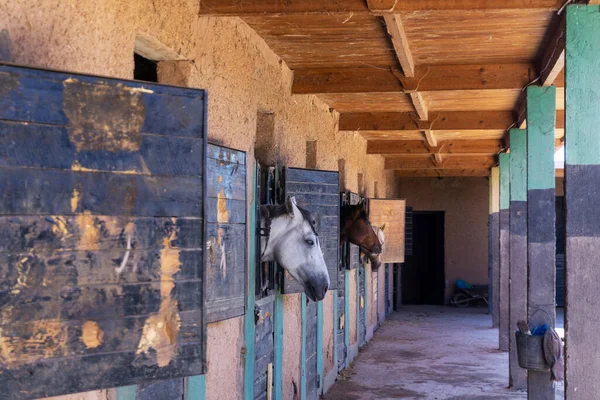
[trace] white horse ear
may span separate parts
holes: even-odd
[[[384,231],[386,224],[385,223],[380,227],[380,231]]]
[[[295,197],[289,195],[286,199],[286,209],[288,213],[289,214],[295,218],[300,218],[302,217],[299,209],[298,209]]]

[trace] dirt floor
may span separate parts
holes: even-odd
[[[498,351],[498,330],[490,328],[492,318],[481,309],[474,308],[462,309],[426,306],[422,307],[406,307],[400,312],[394,313],[377,331],[372,341],[363,348],[355,361],[324,398],[328,400],[405,399],[509,399],[526,398],[526,392],[517,392],[506,388],[508,381],[508,354]],[[563,399],[563,385],[558,388],[556,399]]]

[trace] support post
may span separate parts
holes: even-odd
[[[545,324],[554,328],[555,320],[555,277],[556,273],[555,196],[554,156],[556,107],[556,87],[529,86],[526,93],[527,111],[527,231],[528,257],[528,282],[527,311],[529,324],[534,326]],[[549,372],[528,371],[528,400],[542,400],[554,398],[555,392]]]
[[[598,354],[598,330],[600,326],[600,268],[598,262],[600,251],[600,79],[600,6],[571,5],[567,7],[566,22],[566,145],[565,188],[566,220],[566,350],[565,399],[596,399],[600,390],[600,358]]]
[[[515,333],[518,329],[517,325],[518,321],[527,319],[527,180],[527,136],[525,130],[517,129],[510,129],[510,235],[509,244],[510,248],[509,289],[509,373],[509,386],[518,390],[523,390],[527,388],[527,370],[519,367],[517,354]]]
[[[500,279],[500,241],[499,214],[500,208],[499,204],[500,200],[499,195],[500,186],[499,180],[500,176],[499,167],[492,167],[489,182],[489,220],[488,224],[489,250],[489,273],[490,309],[492,317],[492,327],[496,328],[499,327],[499,313]]]
[[[509,215],[510,195],[509,191],[510,185],[510,154],[506,153],[499,154],[500,172],[500,212],[499,217],[500,239],[500,278],[499,301],[499,350],[504,351],[509,351],[509,269],[510,265],[509,254],[509,239],[510,235],[509,226]]]

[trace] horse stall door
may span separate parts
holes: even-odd
[[[244,315],[247,287],[246,251],[247,246],[246,223],[247,198],[246,193],[246,154],[241,151],[210,144],[207,149],[206,169],[207,173],[207,198],[205,214],[207,222],[206,245],[206,322],[211,323]]]
[[[0,162],[0,293],[2,360],[0,364],[0,392],[5,400],[23,400],[133,384],[205,373],[205,341],[203,302],[206,177],[205,91],[0,65],[0,148],[4,150]],[[179,393],[181,386],[175,381],[172,391]]]
[[[255,267],[255,306],[254,310],[255,316],[255,342],[254,369],[253,384],[254,388],[253,399],[258,400],[267,400],[273,389],[272,382],[272,367],[274,363],[275,291],[275,262],[260,263],[260,238],[257,242],[256,259],[251,267]],[[273,168],[261,172],[261,169],[257,162],[257,173],[255,193],[257,197],[257,224],[260,224],[260,204],[274,204],[276,200],[274,194],[275,172]]]
[[[298,205],[309,210],[315,221],[315,226],[330,278],[330,289],[337,289],[338,281],[339,223],[340,208],[339,199],[339,172],[311,170],[294,168],[284,168],[284,187],[286,196],[295,196]],[[308,300],[306,306],[306,316],[303,321],[305,340],[305,378],[307,399],[318,399],[321,377],[317,368],[319,352],[322,354],[323,349],[318,349],[318,336],[323,334],[317,330],[317,322],[319,318],[317,311],[317,303]],[[304,292],[302,286],[298,283],[286,272],[283,276],[282,287],[283,294]]]
[[[338,294],[337,298],[338,320],[334,321],[337,338],[337,357],[338,363],[337,367],[339,371],[345,367],[346,357],[347,357],[346,336],[345,331],[348,321],[348,317],[345,312],[345,288],[346,284],[345,279],[346,275],[345,270],[345,263],[342,261],[344,257],[344,248],[342,248],[342,254],[340,254],[340,267],[338,270]]]
[[[365,294],[366,268],[364,264],[359,260],[358,275],[357,283],[358,303],[357,311],[358,315],[358,331],[357,329],[358,341],[359,347],[362,347],[366,342],[367,322],[365,318],[366,297]],[[357,247],[357,253],[359,253],[359,249]]]

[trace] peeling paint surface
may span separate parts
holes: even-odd
[[[82,334],[81,338],[83,342],[87,348],[95,348],[99,347],[102,343],[104,333],[97,323],[93,321],[86,321],[82,327]]]
[[[141,90],[132,90],[121,85],[118,90],[108,85],[104,86],[82,82],[74,78],[63,81],[63,96],[64,110],[69,122],[69,138],[78,151],[91,150],[115,152],[126,151],[132,152],[140,150],[141,140],[141,131],[145,118],[145,109]]]
[[[159,311],[148,318],[144,326],[141,338],[138,345],[137,354],[145,354],[150,357],[150,349],[154,349],[156,353],[156,364],[160,367],[164,367],[168,365],[176,354],[177,337],[181,326],[181,321],[178,311],[178,302],[171,297],[171,293],[175,285],[173,277],[180,269],[181,263],[179,257],[179,250],[175,249],[171,247],[171,242],[176,239],[177,232],[174,230],[164,238],[162,243],[163,247],[160,253],[161,281],[160,286],[160,292],[162,300]],[[172,222],[177,222],[174,218]]]
[[[7,328],[0,328],[0,364],[6,365],[9,368],[14,368],[31,363],[38,360],[65,355],[68,334],[66,325],[59,321],[37,321],[30,323],[22,324],[10,329],[13,334],[6,333]],[[14,335],[16,331],[20,335]]]

